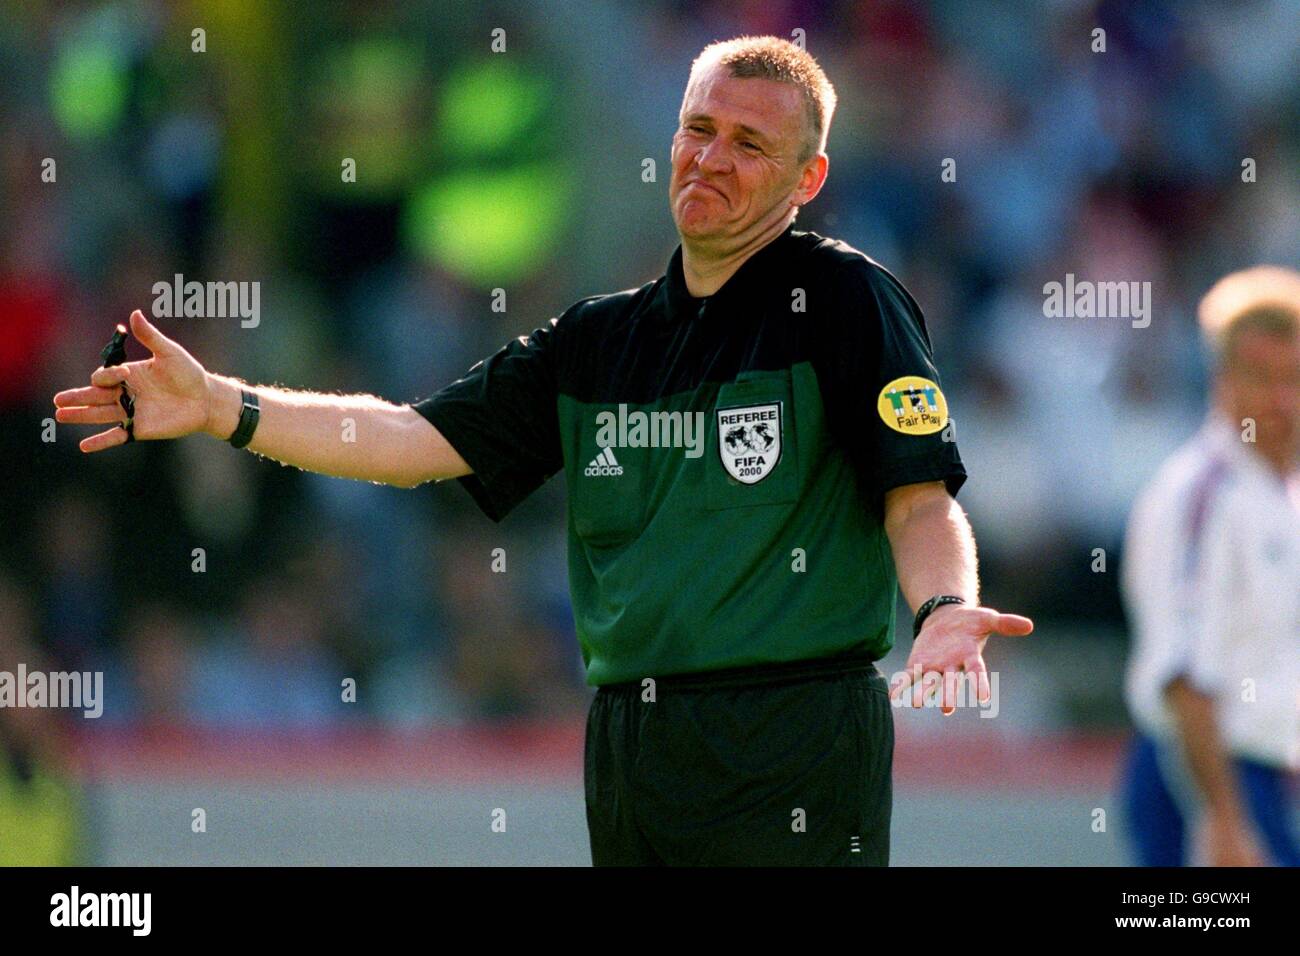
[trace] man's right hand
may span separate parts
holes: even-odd
[[[93,425],[118,424],[125,421],[125,413],[119,402],[120,389],[125,387],[134,400],[133,434],[137,440],[176,438],[204,430],[213,433],[214,403],[211,378],[197,361],[177,343],[167,338],[145,318],[139,309],[130,314],[131,333],[153,354],[151,358],[98,369],[91,375],[89,386],[62,391],[54,396],[57,422]],[[80,441],[82,452],[92,453],[127,443],[127,433],[123,427],[114,427]]]
[[[425,482],[470,475],[471,468],[444,437],[423,415],[410,405],[396,405],[370,395],[337,395],[259,387],[260,418],[248,450],[288,465],[322,474],[411,488]],[[134,399],[133,431],[136,439],[171,439],[203,431],[225,442],[235,431],[241,416],[243,382],[208,372],[178,344],[165,337],[137,310],[131,314],[131,330],[153,357],[97,370],[91,375],[91,386],[59,392],[54,398],[57,422],[116,426],[126,420],[118,400],[123,387]],[[95,452],[127,443],[127,432],[119,426],[84,439],[80,444],[82,452]]]

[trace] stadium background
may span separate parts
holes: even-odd
[[[158,323],[212,369],[256,381],[415,400],[583,296],[639,285],[661,273],[676,242],[666,199],[669,142],[691,58],[713,38],[801,29],[839,91],[828,186],[798,224],[858,245],[901,277],[925,309],[971,477],[961,496],[979,537],[986,603],[1036,618],[1034,638],[992,642],[988,658],[1000,675],[999,718],[897,711],[895,863],[1125,863],[1129,858],[1113,784],[1128,725],[1119,693],[1127,638],[1116,585],[1123,523],[1134,492],[1202,416],[1206,369],[1192,319],[1196,299],[1219,274],[1259,260],[1298,265],[1300,226],[1300,13],[1295,2],[706,2],[366,3],[209,2],[7,3],[0,6],[0,435],[6,499],[0,514],[0,666],[104,671],[106,711],[98,722],[51,711],[1,710],[0,862],[588,863],[580,777],[585,690],[566,596],[561,477],[496,527],[455,487],[398,490],[305,475],[198,438],[82,457],[72,425],[41,441],[53,391],[83,383],[113,327],[169,279],[261,282],[261,324],[244,329],[237,318],[163,319]],[[1152,282],[1154,321],[1044,318],[1042,285],[1066,277]],[[904,611],[887,673],[901,666],[908,641]],[[342,678],[357,679],[357,703],[340,702]],[[492,29],[505,29],[507,53],[489,52]],[[491,289],[507,289],[507,312],[491,311]],[[492,549],[505,548],[507,573],[491,573]],[[57,160],[57,182],[40,181],[43,158]],[[956,182],[940,181],[943,158],[956,158]],[[1243,158],[1257,161],[1258,182],[1242,182]],[[191,832],[193,808],[205,809],[207,833]],[[206,30],[206,53],[191,52],[193,28]],[[343,158],[356,159],[356,183],[341,181]],[[1091,52],[1093,28],[1105,29],[1106,53]],[[491,831],[494,809],[507,811],[506,833]],[[657,182],[642,181],[644,158],[657,163]]]

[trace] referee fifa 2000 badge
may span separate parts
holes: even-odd
[[[782,453],[782,402],[774,402],[740,407],[717,409],[719,451],[722,462],[728,474],[742,484],[753,485],[768,476],[780,460]]]
[[[881,391],[878,400],[878,413],[887,426],[900,433],[910,435],[925,435],[939,432],[948,422],[948,409],[946,400],[938,385],[929,379],[918,376],[903,376],[888,383]]]

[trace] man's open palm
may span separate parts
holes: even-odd
[[[940,607],[927,618],[909,656],[906,673],[900,676],[890,688],[890,700],[897,700],[910,686],[913,690],[912,707],[921,707],[924,696],[934,688],[942,693],[941,710],[945,716],[952,714],[958,704],[958,681],[962,673],[970,674],[977,683],[977,700],[982,705],[990,700],[990,685],[982,650],[989,635],[1023,636],[1033,632],[1033,621],[1020,615],[1002,613],[983,606],[970,607],[950,604]]]
[[[137,309],[130,317],[131,332],[152,354],[151,358],[98,369],[91,375],[91,386],[63,391],[55,395],[56,419],[59,423],[120,425],[127,415],[118,401],[123,386],[134,400],[133,433],[140,440],[176,438],[206,429],[209,421],[211,403],[206,373],[202,366],[178,344],[164,336]],[[79,446],[83,452],[96,452],[123,444],[128,440],[125,428],[114,427],[82,440]]]

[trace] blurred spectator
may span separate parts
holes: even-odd
[[[302,729],[318,729],[339,721],[346,716],[341,682],[348,676],[324,642],[331,598],[307,580],[295,580],[273,572],[270,578],[250,586],[242,602],[235,632],[222,635],[199,651],[194,686],[193,717],[201,723],[225,727],[286,726]]]

